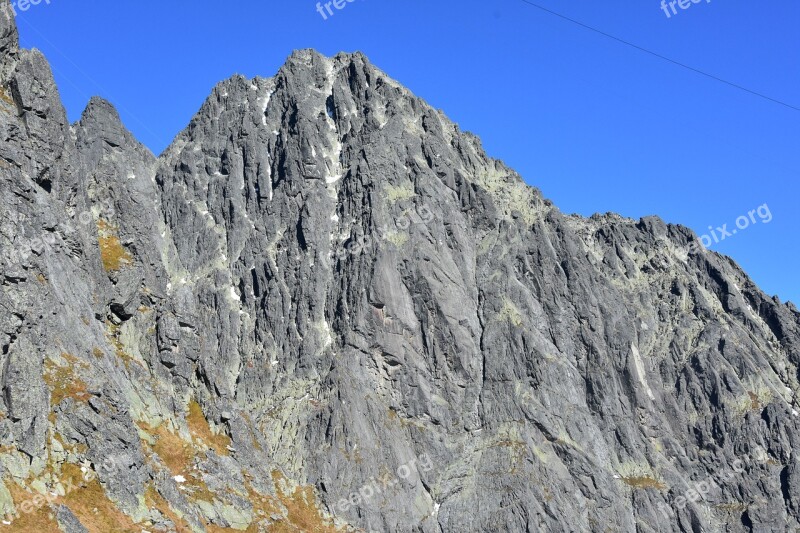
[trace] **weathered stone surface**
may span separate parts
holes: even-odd
[[[5,98],[0,99],[0,348],[0,460],[5,484],[56,492],[57,520],[65,531],[90,531],[90,519],[63,499],[70,464],[97,475],[106,499],[147,530],[266,527],[277,522],[316,532],[326,527],[401,532],[520,531],[793,531],[800,527],[797,466],[800,312],[762,293],[733,261],[711,252],[688,249],[693,232],[651,216],[635,222],[615,215],[565,216],[510,169],[485,154],[478,141],[355,53],[328,58],[307,50],[295,52],[273,79],[234,77],[219,84],[186,129],[158,159],[127,132],[110,102],[93,98],[79,122],[69,126],[47,63],[39,52],[17,51],[14,22],[0,14],[0,64]]]
[[[69,508],[63,505],[57,507],[56,516],[60,529],[66,533],[89,533],[89,530],[81,524],[81,523],[69,509]]]
[[[16,60],[19,49],[19,40],[17,28],[13,16],[13,12],[5,1],[2,5],[4,9],[0,9],[0,79],[6,80],[8,71]]]

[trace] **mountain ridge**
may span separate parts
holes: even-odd
[[[698,531],[724,527],[727,531],[790,530],[798,525],[796,441],[800,319],[797,309],[764,295],[732,260],[708,251],[685,252],[695,233],[652,216],[635,221],[614,215],[566,216],[504,164],[487,156],[475,138],[354,53],[327,58],[309,50],[295,52],[273,78],[233,77],[217,85],[191,122],[158,158],[134,139],[108,102],[92,98],[79,122],[69,125],[44,57],[18,48],[12,20],[0,23],[1,80],[11,102],[0,101],[0,196],[9,215],[0,222],[2,386],[0,510],[17,530],[68,531],[142,530],[411,531]],[[36,494],[52,494],[46,503],[26,512]]]

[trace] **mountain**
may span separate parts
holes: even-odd
[[[566,216],[504,164],[485,155],[480,142],[355,53],[326,58],[311,50],[296,51],[272,79],[235,76],[219,84],[188,126],[158,158],[127,132],[111,103],[92,98],[78,123],[69,124],[47,61],[37,50],[20,50],[14,22],[5,8],[0,15],[0,269],[0,515],[0,531],[370,531],[429,532],[518,531],[731,532],[800,530],[799,422],[800,312],[764,294],[732,260],[696,246],[692,231],[649,217],[636,221],[613,215]]]

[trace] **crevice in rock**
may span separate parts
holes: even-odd
[[[753,523],[751,518],[749,515],[749,511],[745,511],[741,516],[741,522],[744,527],[751,533],[753,533]]]

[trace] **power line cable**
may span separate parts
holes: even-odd
[[[589,30],[650,55],[673,64],[679,66],[727,85],[746,92],[756,96],[792,109],[800,112],[800,108],[789,104],[721,78],[685,64],[653,51],[650,50],[618,37],[546,8],[529,0],[519,0],[528,5]]]
[[[103,87],[87,74],[67,55],[56,46],[39,30],[29,22],[21,17],[17,17],[16,21],[18,25],[22,21],[27,26],[37,33],[53,50],[57,52],[74,67],[76,71],[99,90],[101,95],[107,94]],[[140,124],[146,132],[150,133],[154,140],[164,143],[162,136],[152,131],[148,125],[124,107],[118,104],[113,106],[119,111],[126,114]],[[67,79],[83,96],[86,93],[74,83]],[[169,143],[165,144],[168,148]]]

